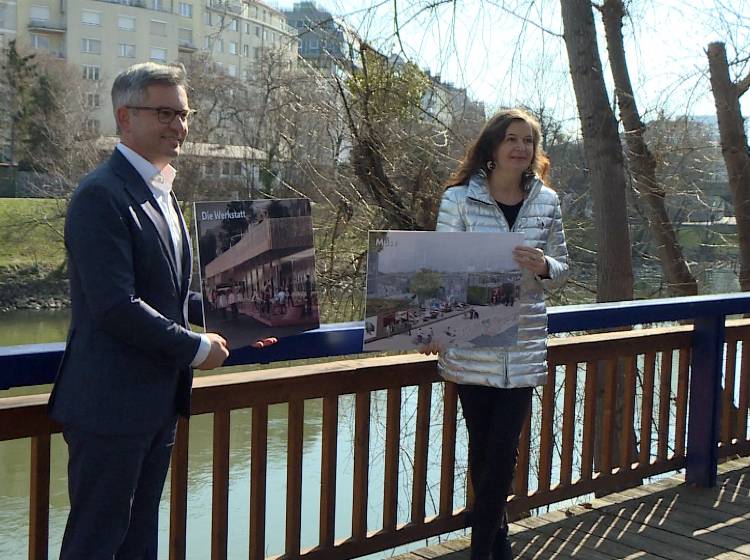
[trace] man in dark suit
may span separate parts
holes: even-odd
[[[69,264],[72,316],[67,346],[50,400],[50,417],[62,423],[69,450],[69,491],[71,508],[62,544],[61,560],[156,559],[158,528],[158,508],[173,445],[177,414],[189,415],[192,368],[211,369],[222,365],[228,354],[225,340],[220,335],[192,333],[187,323],[202,324],[201,295],[189,292],[192,258],[189,235],[170,185],[176,173],[170,162],[178,156],[188,131],[189,108],[183,67],[146,63],[133,66],[116,77],[112,90],[113,107],[121,139],[110,159],[84,178],[71,199],[65,226],[65,240]]]

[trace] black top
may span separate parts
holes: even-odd
[[[498,205],[502,211],[508,223],[509,229],[511,231],[513,227],[524,201],[522,199],[520,202],[514,205],[507,205],[500,202],[496,201]]]

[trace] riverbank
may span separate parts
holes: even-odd
[[[69,306],[67,274],[65,263],[65,253],[62,233],[66,204],[65,200],[41,199],[0,199],[0,312],[19,310],[59,309]]]
[[[56,267],[37,265],[6,265],[0,267],[0,312],[19,310],[62,309],[69,307],[69,297],[68,282],[66,272],[61,265]]]

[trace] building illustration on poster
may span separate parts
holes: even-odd
[[[319,324],[311,210],[307,199],[198,202],[194,206],[206,330],[223,334],[232,349],[247,346],[265,337],[281,337],[316,328]]]
[[[434,341],[450,347],[476,347],[509,346],[517,343],[518,302],[522,274],[512,257],[512,248],[523,243],[523,234],[512,233],[370,231],[368,252],[367,293],[363,347],[365,351],[409,350]]]

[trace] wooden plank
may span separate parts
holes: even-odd
[[[636,373],[635,356],[631,355],[624,358],[623,363],[624,376],[623,379],[623,390],[622,430],[620,434],[619,447],[619,456],[620,460],[619,465],[623,471],[627,472],[631,467],[633,457],[631,455],[632,451],[634,418]]]
[[[252,411],[251,446],[251,458],[249,540],[249,560],[263,560],[265,556],[265,527],[266,505],[267,453],[268,407],[264,405],[257,405]]]
[[[189,421],[182,416],[178,420],[174,446],[172,451],[171,466],[170,509],[169,552],[169,560],[185,560],[186,556],[187,501],[188,489],[188,459],[189,437]]]
[[[453,515],[454,475],[455,463],[456,429],[457,411],[457,385],[447,381],[444,385],[441,462],[440,479],[440,499],[439,516],[445,518]]]
[[[321,548],[329,548],[334,545],[335,529],[336,493],[338,418],[338,396],[328,396],[323,399],[323,414],[321,435],[322,439],[321,462],[320,516],[319,544]]]
[[[300,552],[301,528],[302,493],[303,439],[304,415],[304,400],[292,400],[288,406],[287,462],[286,499],[286,515],[285,552],[288,558],[298,556]]]
[[[658,419],[657,434],[657,460],[661,461],[666,460],[669,441],[669,422],[671,399],[672,359],[672,350],[662,351],[660,373]]]
[[[613,439],[610,435],[615,433],[616,390],[617,382],[616,376],[617,368],[617,364],[616,360],[612,359],[604,362],[605,374],[604,404],[603,421],[603,432],[600,462],[601,467],[600,472],[604,475],[609,475],[612,470],[612,461]]]
[[[383,492],[383,530],[387,532],[395,532],[397,519],[399,466],[400,432],[401,388],[392,388],[387,391],[386,420],[385,465]]]
[[[651,461],[650,455],[651,451],[653,410],[655,378],[655,364],[656,356],[655,352],[650,352],[644,355],[644,362],[643,385],[642,393],[640,439],[639,461],[640,465],[648,465]]]
[[[586,362],[586,371],[584,405],[584,418],[581,469],[581,480],[586,481],[590,481],[593,477],[594,436],[595,436],[597,389],[597,366],[596,362]]]
[[[352,520],[352,540],[361,541],[365,539],[367,532],[367,520],[369,465],[370,415],[370,392],[356,393],[355,402],[355,431],[354,454],[353,497]]]
[[[669,348],[687,348],[691,346],[691,338],[693,327],[689,325],[662,328],[608,332],[571,337],[557,338],[550,338],[548,342],[548,362],[558,366],[567,363],[582,363],[588,361],[602,361]]]
[[[213,454],[212,477],[212,513],[211,536],[211,560],[226,560],[227,556],[228,532],[228,509],[229,475],[230,418],[230,410],[219,410],[214,413],[213,424]]]
[[[560,474],[560,484],[565,485],[570,485],[572,481],[572,473],[576,419],[577,364],[574,363],[565,365],[564,404],[563,413],[562,444]]]
[[[679,357],[679,363],[677,373],[677,396],[675,426],[674,443],[674,454],[678,457],[685,457],[685,439],[687,436],[687,420],[688,388],[690,385],[690,348],[680,348]]]
[[[539,492],[544,492],[549,490],[551,486],[553,444],[554,438],[553,434],[554,426],[555,395],[556,385],[556,368],[552,365],[548,365],[547,381],[543,387],[542,408],[541,433],[539,450],[540,456],[539,460],[538,489]]]
[[[418,390],[417,413],[414,457],[411,517],[411,524],[423,524],[425,520],[426,508],[426,494],[429,445],[430,421],[432,389],[432,384],[421,384]]]
[[[29,547],[28,551],[30,560],[46,560],[48,556],[50,485],[50,458],[51,436],[47,434],[31,437],[30,478],[29,501]]]

